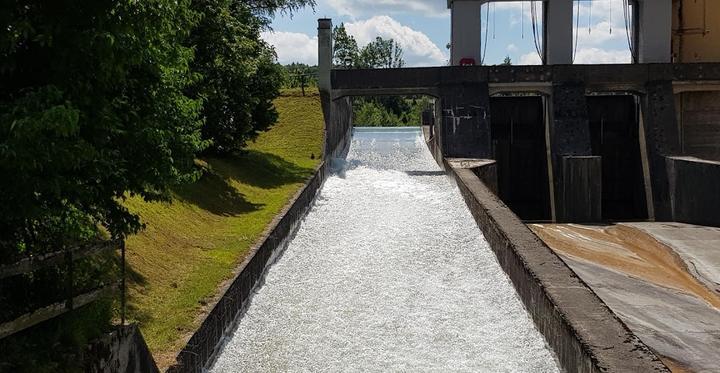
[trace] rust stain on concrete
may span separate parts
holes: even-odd
[[[687,265],[672,249],[641,230],[623,225],[594,226],[567,224],[528,224],[529,228],[554,250],[560,254],[608,268],[655,284],[691,295],[703,300],[716,309],[720,309],[720,295],[708,288],[688,271]]]

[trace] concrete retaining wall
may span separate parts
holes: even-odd
[[[125,326],[120,326],[114,331],[96,340],[90,344],[84,356],[85,366],[85,371],[89,373],[117,373],[121,372],[134,373],[149,373],[158,372],[158,369],[138,328],[136,324],[132,324]]]
[[[553,252],[518,219],[480,179],[472,169],[462,168],[448,162],[445,168],[452,173],[471,212],[497,257],[500,264],[512,281],[520,297],[538,328],[555,352],[563,369],[569,372],[669,372],[663,364],[612,312],[582,280]]]
[[[207,315],[199,327],[178,355],[176,365],[169,368],[167,372],[201,372],[215,356],[224,338],[232,332],[239,316],[248,304],[254,289],[261,281],[267,268],[284,248],[311,206],[317,193],[327,177],[329,172],[328,162],[323,162],[317,169],[314,175],[277,216],[266,230],[260,242],[252,248],[240,267],[238,274],[224,291],[222,296]],[[331,143],[334,149],[342,151],[339,146],[342,139],[338,138],[338,143]]]
[[[329,95],[321,92],[321,98],[325,121],[325,152],[325,159],[342,158],[349,147],[352,133],[352,118],[353,112],[351,98],[347,97],[335,100],[331,100]]]
[[[669,178],[669,191],[672,209],[673,220],[686,223],[702,225],[720,226],[720,162],[700,159],[692,157],[667,157],[666,161]]]

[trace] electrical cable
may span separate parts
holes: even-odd
[[[631,35],[631,29],[635,27],[630,19],[631,14],[630,1],[628,0],[623,0],[623,13],[624,17],[626,34],[629,50],[631,54],[631,58],[633,63],[637,62],[637,57],[633,41]]]
[[[497,15],[496,8],[496,2],[494,2],[492,3],[493,7],[493,40],[497,39],[496,38],[496,13]]]
[[[613,29],[613,0],[610,0],[609,7],[610,7],[609,18],[609,34],[612,35]]]
[[[537,18],[537,12],[536,5],[535,1],[531,1],[531,19],[532,23],[533,39],[535,46],[537,52],[542,62],[543,59],[542,46],[541,40],[539,38],[539,28]]]
[[[588,25],[588,33],[591,34],[592,26],[592,14],[593,2],[592,0],[588,0],[589,2],[589,6]]]
[[[483,49],[480,62],[480,65],[483,65],[484,63],[487,50],[487,46],[489,26],[489,19],[490,7],[488,4],[487,8],[486,13],[485,32]],[[482,13],[482,9],[481,12]]]
[[[574,63],[577,52],[579,35],[580,12],[580,8],[581,4],[579,0],[576,0],[573,2],[577,4],[576,11],[576,15],[575,19],[576,19],[575,25],[574,36],[574,47],[572,57],[572,62]]]
[[[521,21],[521,39],[524,39],[524,5],[525,1],[521,1],[521,17],[520,15]]]

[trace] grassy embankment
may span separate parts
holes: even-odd
[[[302,97],[298,90],[285,91],[275,102],[280,115],[279,122],[269,131],[260,135],[256,142],[248,146],[248,153],[241,157],[221,159],[214,158],[206,159],[209,171],[198,182],[175,191],[173,204],[148,203],[136,198],[128,200],[127,205],[131,211],[138,213],[147,227],[143,232],[127,240],[128,262],[132,272],[132,285],[129,294],[129,310],[131,318],[139,322],[142,332],[159,364],[165,366],[171,363],[184,342],[200,322],[200,317],[217,293],[219,285],[232,277],[233,271],[268,224],[313,172],[314,168],[319,162],[323,136],[322,110],[317,92],[309,91],[307,97]]]

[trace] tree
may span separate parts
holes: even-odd
[[[290,14],[306,7],[313,7],[317,4],[315,0],[244,0],[243,3],[248,6],[251,11],[258,16],[264,19],[272,18],[277,12]]]
[[[384,39],[381,37],[377,37],[374,41],[363,47],[359,54],[357,66],[363,68],[399,68],[405,65],[402,48],[392,39]]]
[[[20,0],[0,4],[0,22],[4,25],[0,31],[0,141],[0,228],[2,239],[0,250],[5,254],[67,243],[99,234],[99,227],[105,227],[112,235],[120,236],[137,231],[141,226],[137,217],[129,213],[120,202],[127,193],[140,195],[149,200],[167,199],[169,187],[197,176],[194,166],[195,154],[206,146],[200,137],[200,101],[187,97],[183,92],[194,79],[188,67],[193,51],[181,43],[197,21],[197,16],[189,8],[189,0],[128,2],[65,0],[50,1]]]
[[[347,34],[344,24],[342,22],[340,25],[335,27],[333,31],[333,38],[334,42],[333,51],[333,65],[336,67],[350,68],[355,66],[358,62],[359,51],[357,43],[353,36]]]
[[[284,87],[291,88],[313,87],[317,85],[317,66],[308,66],[307,64],[299,63],[291,63],[291,64],[283,66],[284,74]]]
[[[512,65],[512,62],[510,57],[508,56],[507,55],[504,59],[502,64],[500,65]]]
[[[212,142],[210,150],[219,153],[230,153],[239,151],[246,145],[247,141],[255,139],[260,132],[268,129],[277,119],[277,113],[272,104],[272,100],[277,97],[283,80],[281,67],[276,66],[274,52],[270,46],[260,39],[260,32],[265,22],[253,14],[250,8],[243,3],[236,0],[194,0],[191,8],[201,15],[201,20],[191,33],[188,44],[195,49],[195,58],[191,65],[192,70],[197,73],[199,78],[190,90],[192,97],[203,100],[203,116],[206,122],[202,132],[204,138]]]

